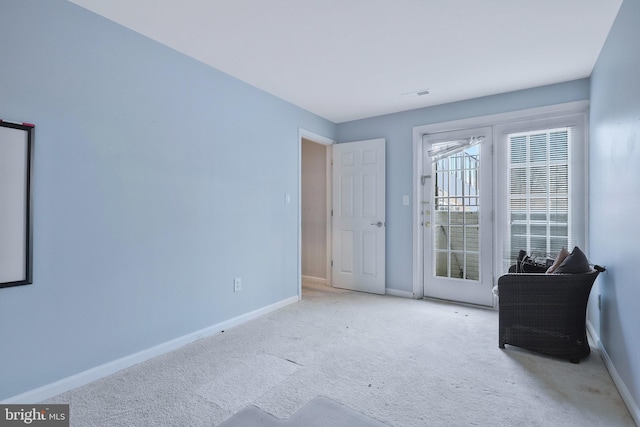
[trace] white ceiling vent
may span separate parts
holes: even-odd
[[[430,93],[429,89],[424,89],[416,91],[415,91],[402,94],[403,97],[411,98],[416,97],[424,96],[429,94]]]

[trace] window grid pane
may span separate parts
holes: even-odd
[[[479,265],[480,254],[479,235],[479,209],[480,197],[478,189],[479,185],[479,152],[477,147],[472,147],[450,155],[437,161],[434,168],[435,184],[433,199],[434,210],[432,227],[434,235],[433,244],[435,269],[435,275],[439,277],[455,278],[478,281],[480,276]]]

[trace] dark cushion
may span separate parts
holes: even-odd
[[[584,253],[576,246],[571,253],[565,259],[560,265],[554,272],[554,274],[573,274],[586,273],[590,271],[591,269],[590,263]]]

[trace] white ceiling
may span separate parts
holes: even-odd
[[[69,0],[274,95],[336,123],[395,112],[588,77],[591,72],[623,0],[179,0]],[[402,96],[425,88],[431,92],[425,96]]]

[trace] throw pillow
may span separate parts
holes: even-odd
[[[555,271],[570,254],[567,249],[563,247],[559,253],[558,254],[555,260],[551,266],[547,269],[546,274],[551,274],[555,272]]]
[[[584,253],[576,246],[571,253],[565,259],[555,271],[554,274],[579,273],[588,273],[591,269],[590,264]]]

